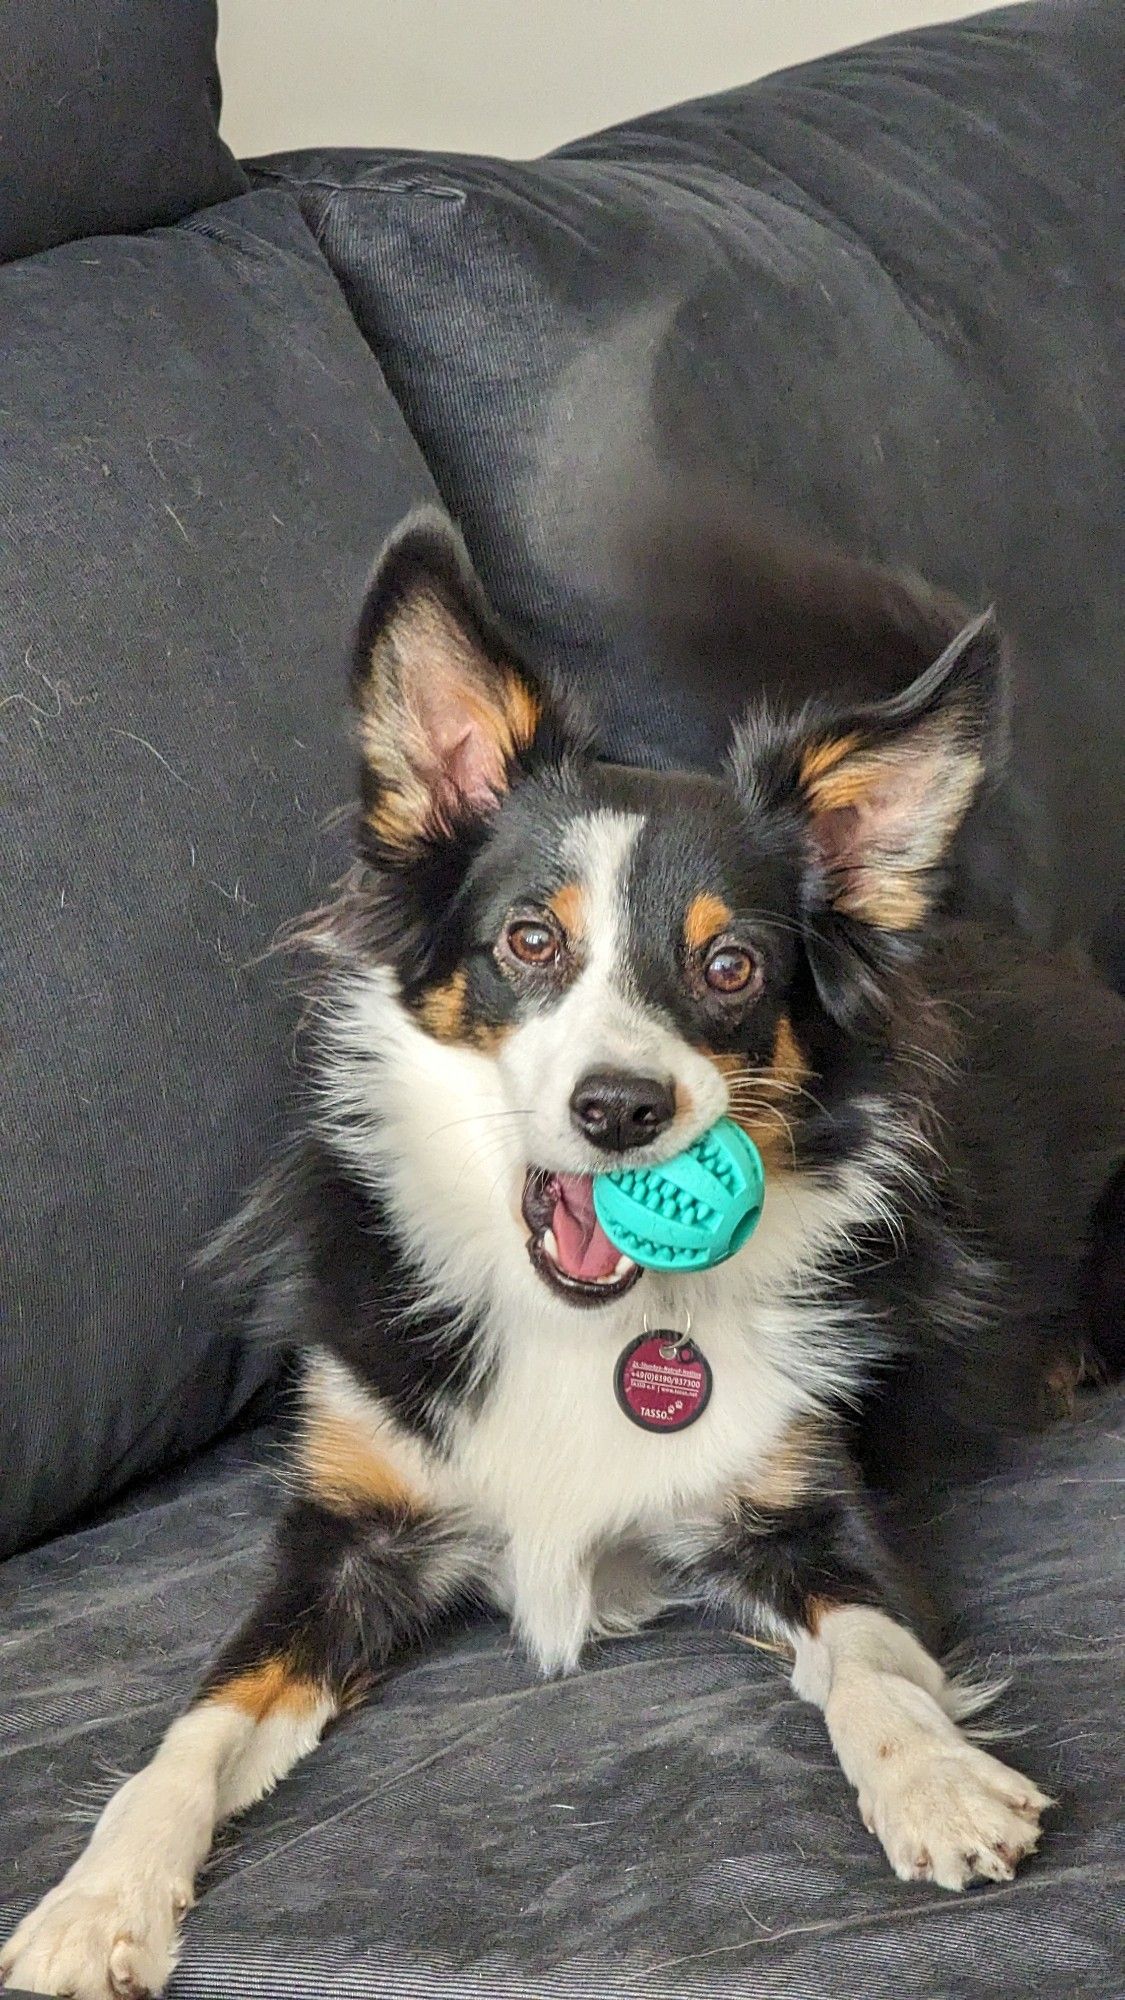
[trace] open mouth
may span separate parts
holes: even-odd
[[[522,1214],[530,1232],[529,1254],[538,1274],[550,1287],[574,1304],[599,1305],[622,1296],[641,1276],[641,1267],[614,1247],[603,1231],[594,1211],[592,1175],[553,1173],[533,1167],[527,1172],[522,1201]]]

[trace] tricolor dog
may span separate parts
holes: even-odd
[[[953,1889],[1008,1878],[1038,1843],[1045,1793],[964,1731],[981,1695],[948,1676],[913,1631],[904,1587],[881,1546],[865,1473],[885,1474],[896,1427],[936,1444],[986,1413],[1044,1405],[1119,1347],[1125,1143],[1125,1007],[1078,970],[942,911],[943,863],[998,754],[1006,695],[1002,649],[991,617],[923,625],[916,674],[883,699],[849,702],[784,703],[768,659],[755,664],[721,770],[668,772],[612,765],[498,626],[453,527],[431,511],[411,518],[381,555],[362,614],[351,681],[362,775],[355,864],[336,901],[306,926],[322,957],[307,1125],[219,1245],[263,1334],[304,1351],[303,1384],[273,1562],[258,1601],[146,1766],[108,1804],[81,1859],[17,1930],[0,1959],[12,1985],[95,2000],[160,1990],[217,1825],[268,1791],[387,1666],[462,1606],[499,1604],[543,1674],[569,1674],[598,1636],[636,1630],[671,1601],[693,1601],[790,1649],[795,1691],[817,1707],[863,1818],[899,1876]],[[594,1209],[595,1176],[670,1162],[726,1116],[752,1138],[766,1169],[762,1220],[743,1248],[716,1268],[660,1273],[610,1242]],[[706,1404],[687,1368],[678,1419],[662,1424],[620,1395],[622,1359],[647,1332],[707,1370]]]

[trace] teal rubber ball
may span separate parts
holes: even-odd
[[[625,1169],[593,1177],[593,1202],[598,1221],[611,1243],[641,1266],[662,1271],[698,1271],[715,1267],[730,1258],[742,1247],[760,1220],[765,1194],[765,1177],[761,1157],[753,1141],[731,1120],[723,1117],[684,1151],[656,1167]]]

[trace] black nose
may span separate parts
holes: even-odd
[[[626,1072],[603,1071],[587,1073],[576,1085],[570,1100],[572,1122],[591,1143],[605,1151],[619,1151],[649,1143],[668,1127],[676,1113],[673,1085],[656,1077]]]

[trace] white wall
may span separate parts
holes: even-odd
[[[224,133],[240,155],[320,143],[441,148],[528,156],[637,112],[735,84],[826,51],[887,33],[978,11],[969,4],[936,5],[926,0],[220,0],[220,60],[225,92]]]

